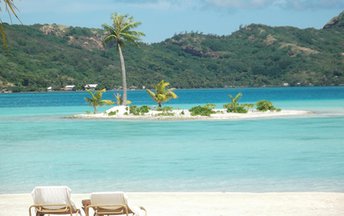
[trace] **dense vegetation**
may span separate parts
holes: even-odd
[[[280,108],[276,108],[272,103],[271,101],[263,100],[256,102],[256,110],[264,112],[269,111],[281,111],[281,109]]]
[[[215,113],[216,112],[212,110],[216,107],[215,106],[214,104],[207,104],[203,106],[200,106],[200,105],[190,108],[192,109],[189,109],[191,116],[210,116],[210,115]]]
[[[263,25],[253,24],[242,27],[236,32],[228,36],[205,35],[201,33],[187,33],[175,35],[171,38],[159,43],[149,44],[142,44],[138,47],[127,45],[123,51],[126,58],[128,87],[144,87],[151,88],[153,84],[163,79],[168,80],[173,87],[181,88],[255,86],[280,86],[287,82],[290,86],[301,85],[344,85],[344,52],[343,48],[344,40],[344,12],[332,20],[322,29],[300,29],[292,27],[271,27]],[[9,49],[0,49],[0,89],[9,89],[15,91],[24,91],[45,90],[49,85],[58,90],[69,84],[74,84],[79,90],[87,83],[98,83],[98,89],[106,88],[110,89],[121,86],[121,76],[118,55],[112,43],[103,47],[101,40],[103,32],[99,29],[95,29],[76,27],[65,27],[57,25],[34,25],[30,26],[5,24]]]

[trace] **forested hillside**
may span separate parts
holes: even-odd
[[[142,44],[138,47],[130,46],[124,47],[124,55],[126,60],[129,86],[141,88],[143,85],[148,87],[162,79],[169,81],[173,87],[182,88],[217,87],[262,86],[280,86],[287,82],[290,86],[327,85],[344,85],[344,11],[338,16],[334,18],[321,29],[300,29],[292,27],[271,27],[264,25],[252,24],[241,28],[229,36],[206,35],[199,33],[189,33],[179,34],[162,42],[153,44]],[[75,84],[79,90],[87,83],[97,83],[102,87],[110,89],[121,86],[120,70],[117,52],[113,46],[104,47],[101,40],[103,30],[77,27],[66,27],[58,25],[10,25],[4,24],[9,41],[9,49],[0,49],[0,89],[6,89],[16,91],[30,91],[45,90],[49,85],[58,90],[69,84]]]

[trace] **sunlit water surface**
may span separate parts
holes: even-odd
[[[197,104],[214,103],[220,108],[229,101],[228,94],[243,92],[242,102],[253,102],[263,99],[270,100],[283,109],[297,109],[314,111],[312,116],[251,120],[191,121],[129,121],[107,120],[80,120],[63,118],[75,114],[93,110],[84,103],[85,92],[0,94],[0,193],[14,193],[29,192],[35,185],[68,185],[75,192],[108,191],[118,190],[131,191],[249,191],[253,192],[272,191],[344,191],[344,87],[313,88],[269,88],[176,90],[180,98],[167,105],[179,108],[189,108]],[[129,91],[129,99],[137,105],[148,104],[155,105],[144,91]],[[104,98],[113,99],[113,92],[107,92]]]

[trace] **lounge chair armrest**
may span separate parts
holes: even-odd
[[[34,204],[36,205],[31,205],[29,208],[29,215],[31,216],[32,214],[32,208],[33,208],[37,209],[35,210],[42,213],[52,213],[50,212],[58,213],[67,212],[67,211],[71,213],[74,212],[78,214],[79,214],[79,209],[74,209],[73,206],[64,204]],[[61,207],[56,209],[55,208],[49,209],[49,207]]]
[[[128,207],[125,205],[89,205],[87,206],[86,206],[85,210],[86,216],[89,216],[89,209],[92,208],[96,210],[94,211],[98,211],[98,208],[102,208],[101,214],[107,215],[105,214],[110,214],[119,209],[123,209],[122,208],[125,210],[125,214],[128,215]],[[105,208],[115,208],[112,210],[113,209],[108,209],[108,210]]]

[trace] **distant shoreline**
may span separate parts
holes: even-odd
[[[231,90],[240,89],[259,89],[280,88],[336,88],[340,87],[344,88],[344,83],[343,85],[339,85],[321,86],[317,85],[309,86],[263,86],[257,87],[251,86],[231,87],[216,87],[212,88],[210,87],[190,88],[176,88],[176,90],[205,90],[209,89],[213,90],[220,89],[220,90],[227,89],[233,89]],[[43,91],[28,91],[8,92],[1,92],[1,88],[0,90],[0,95],[4,94],[21,94],[30,93],[34,94],[39,93],[73,93],[71,92],[77,93],[82,92],[86,92],[86,90],[65,91],[63,90]],[[128,91],[145,91],[145,89],[128,89]],[[109,89],[106,91],[124,91],[121,89]]]

